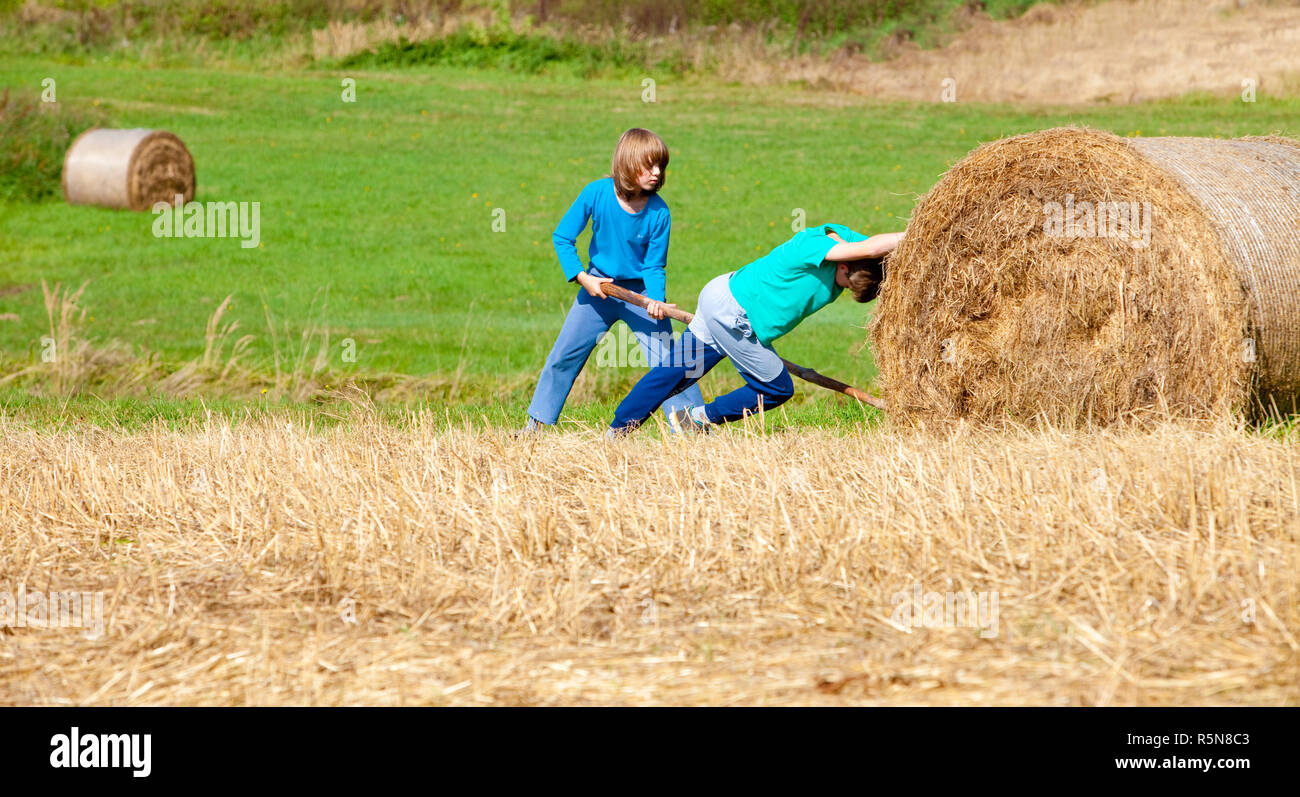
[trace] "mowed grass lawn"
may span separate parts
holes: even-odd
[[[496,401],[520,413],[576,288],[564,282],[551,245],[551,231],[584,184],[605,174],[616,137],[627,127],[646,126],[663,135],[673,153],[664,195],[675,219],[668,271],[669,299],[693,310],[697,291],[714,275],[740,267],[789,237],[796,207],[810,224],[835,220],[869,233],[901,229],[915,202],[953,162],[982,141],[1062,124],[1089,124],[1121,134],[1234,136],[1274,132],[1295,135],[1296,99],[1200,97],[1140,106],[1034,110],[961,104],[888,104],[797,88],[748,88],[664,75],[609,77],[595,80],[438,68],[397,71],[211,71],[9,58],[0,64],[0,84],[38,90],[44,77],[56,78],[59,101],[107,108],[117,126],[170,129],[186,142],[197,161],[198,200],[260,202],[261,247],[242,249],[238,239],[155,239],[152,215],[46,203],[11,203],[0,208],[0,311],[20,318],[0,323],[0,366],[7,369],[35,362],[47,329],[40,280],[77,286],[87,279],[85,337],[125,341],[178,364],[203,353],[205,322],[224,296],[235,294],[228,317],[256,336],[245,360],[269,370],[273,355],[266,314],[291,338],[311,323],[328,328],[337,373],[458,374],[466,401]],[[875,375],[863,328],[870,311],[845,297],[777,343],[784,357],[863,386]],[[725,366],[705,384],[714,390],[737,381]],[[656,103],[643,102],[643,76],[657,79]],[[342,102],[344,77],[356,79],[356,102]],[[342,338],[356,341],[356,362],[343,362]],[[802,400],[840,401],[806,385]],[[496,210],[504,210],[505,232],[493,231]]]

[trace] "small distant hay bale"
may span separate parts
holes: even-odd
[[[1012,419],[1104,424],[1148,410],[1189,417],[1212,417],[1267,410],[1295,411],[1300,391],[1300,143],[1282,138],[1123,138],[1090,129],[1058,128],[984,144],[950,169],[916,207],[904,240],[890,259],[871,331],[890,414],[905,423],[961,417],[981,421]]]
[[[149,209],[157,202],[175,203],[176,194],[183,195],[185,203],[193,200],[195,189],[195,170],[192,156],[179,138],[169,132],[144,129],[116,129],[96,128],[83,133],[70,146],[65,157],[62,182],[65,199],[69,204],[83,204],[140,211]]]

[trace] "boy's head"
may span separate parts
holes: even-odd
[[[632,128],[623,133],[616,146],[612,160],[611,173],[617,193],[625,200],[641,195],[657,193],[664,183],[669,159],[669,152],[663,141],[654,132],[640,128]]]
[[[885,257],[876,257],[850,261],[837,262],[835,281],[837,285],[852,292],[857,302],[864,303],[869,302],[876,298],[885,276]],[[838,225],[844,230],[849,242],[868,240],[868,236]],[[836,242],[843,243],[847,241],[828,224],[825,233]]]
[[[837,263],[836,283],[852,292],[856,301],[862,303],[870,302],[877,297],[881,285],[885,277],[885,257],[878,257]]]

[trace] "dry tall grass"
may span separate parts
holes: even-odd
[[[0,588],[104,590],[109,621],[105,635],[94,641],[71,629],[11,629],[0,634],[0,702],[50,704],[1294,704],[1300,701],[1300,493],[1295,439],[1270,440],[1232,427],[1163,426],[1089,433],[955,429],[943,434],[877,431],[842,437],[811,430],[758,435],[758,423],[702,439],[603,441],[594,430],[518,441],[501,432],[448,429],[427,415],[398,430],[363,415],[353,427],[324,432],[273,421],[233,427],[214,421],[185,431],[40,433],[0,420]],[[914,588],[999,593],[997,636],[982,639],[974,628],[898,628],[891,599]]]
[[[1024,102],[1068,105],[1101,102],[1132,103],[1202,91],[1235,94],[1243,91],[1243,80],[1250,79],[1261,96],[1294,94],[1300,87],[1300,9],[1293,4],[1207,0],[1114,0],[1110,2],[1036,6],[1019,19],[1004,21],[977,19],[945,47],[925,51],[906,45],[891,59],[874,63],[860,56],[734,59],[721,68],[724,77],[758,84],[800,81],[885,99],[940,102],[951,85],[959,102]]]
[[[85,335],[86,308],[81,301],[87,282],[75,291],[57,282],[52,288],[42,281],[49,329],[30,365],[12,367],[0,379],[0,386],[15,384],[37,393],[66,397],[83,393],[120,397],[148,396],[265,398],[301,402],[321,400],[333,393],[339,385],[363,386],[373,396],[387,402],[407,402],[424,398],[456,395],[463,387],[459,378],[386,373],[355,376],[331,362],[330,329],[324,318],[327,302],[318,295],[313,298],[306,321],[298,328],[276,318],[264,301],[271,365],[270,374],[246,364],[250,348],[258,339],[253,333],[238,335],[239,322],[223,320],[234,295],[228,295],[207,318],[203,354],[178,366],[163,362],[157,353],[115,339],[101,340]],[[492,384],[491,395],[520,387],[497,378]],[[590,384],[574,397],[593,394]]]

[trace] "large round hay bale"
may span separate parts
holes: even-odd
[[[95,128],[84,133],[73,142],[65,157],[62,182],[65,199],[72,204],[85,204],[113,208],[127,208],[139,211],[148,209],[158,202],[174,203],[176,195],[181,194],[186,202],[193,200],[195,188],[194,160],[181,140],[169,132],[144,129],[115,129]]]
[[[1300,143],[1285,139],[1123,138],[1089,129],[1058,128],[982,145],[952,168],[919,203],[888,269],[870,330],[891,415],[904,421],[965,417],[988,422],[1007,418],[1106,423],[1147,409],[1202,418],[1273,406],[1293,412],[1300,394]]]

